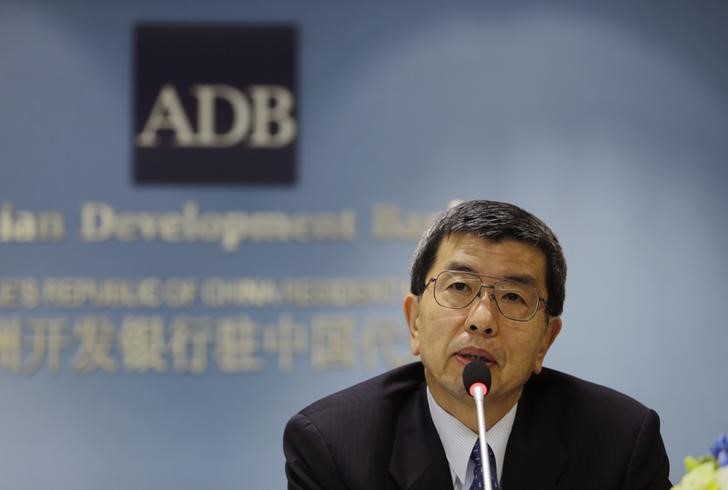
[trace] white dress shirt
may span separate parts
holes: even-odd
[[[478,434],[472,431],[456,418],[448,413],[437,404],[428,387],[427,392],[428,405],[432,419],[441,441],[450,467],[454,490],[468,490],[474,478],[474,464],[470,459],[471,452],[478,438]],[[513,425],[516,413],[517,402],[509,412],[487,431],[487,442],[493,451],[496,461],[498,481],[500,481],[503,467],[506,447]],[[475,411],[475,401],[472,407]]]

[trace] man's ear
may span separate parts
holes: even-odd
[[[420,355],[419,332],[418,328],[419,306],[419,298],[413,294],[410,293],[405,296],[403,303],[403,307],[405,318],[406,319],[410,336],[410,343],[411,353],[416,356]]]
[[[561,330],[562,324],[560,317],[554,316],[549,317],[540,348],[537,353],[534,362],[534,367],[533,372],[538,375],[541,371],[543,366],[543,362],[546,354]]]

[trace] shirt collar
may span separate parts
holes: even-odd
[[[450,467],[454,484],[458,479],[461,486],[465,484],[468,474],[468,465],[473,447],[478,439],[478,434],[472,431],[456,418],[444,410],[434,399],[428,386],[427,392],[428,405],[432,419],[441,441]],[[498,480],[501,477],[507,443],[514,423],[517,406],[517,402],[509,412],[487,431],[487,441],[494,453],[496,461]]]

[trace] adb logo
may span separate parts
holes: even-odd
[[[134,180],[141,183],[294,183],[296,175],[296,146],[298,131],[296,85],[296,32],[294,26],[180,25],[146,24],[135,27],[135,46]]]

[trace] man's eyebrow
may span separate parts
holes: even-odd
[[[537,282],[535,278],[529,274],[513,274],[497,278],[513,281],[518,283],[535,287],[537,286]],[[464,272],[468,272],[480,275],[475,269],[465,263],[452,261],[454,262],[449,262],[444,265],[445,270],[450,270]],[[483,277],[489,277],[488,275]]]
[[[504,279],[535,287],[537,286],[537,282],[534,277],[528,274],[517,274],[515,275],[511,275],[504,277]]]
[[[444,270],[448,270],[464,272],[469,272],[477,274],[476,270],[468,265],[461,262],[452,261],[444,264]]]

